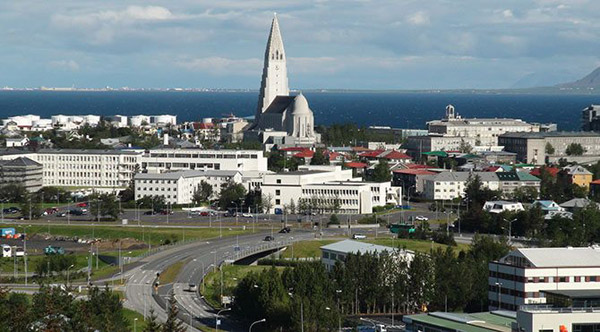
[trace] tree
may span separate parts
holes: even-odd
[[[121,213],[118,200],[115,194],[107,193],[101,194],[94,194],[89,196],[90,206],[90,214],[100,220],[101,217],[108,217],[109,220],[117,220],[120,213]]]
[[[19,203],[23,203],[29,198],[29,194],[26,189],[22,184],[18,183],[8,183],[0,187],[0,200],[7,202]]]
[[[388,163],[385,159],[380,159],[378,163],[373,170],[372,175],[369,180],[371,181],[378,182],[387,182],[391,181],[391,177],[392,178]]]
[[[327,157],[323,148],[317,148],[313,155],[312,159],[311,157],[310,165],[329,165],[329,160]]]
[[[150,309],[150,310],[148,319],[144,328],[141,332],[160,332],[162,329],[162,325],[156,320],[158,319],[156,314],[155,313],[153,308]]]
[[[555,154],[555,149],[548,141],[545,146],[545,152],[547,155],[551,155]]]
[[[41,217],[43,212],[42,206],[39,201],[35,199],[32,195],[27,194],[20,205],[21,211],[23,218],[30,219],[37,219]]]
[[[221,190],[219,200],[219,206],[224,209],[231,207],[236,206],[236,208],[241,208],[242,202],[246,194],[246,190],[242,184],[232,182],[228,182]]]
[[[460,153],[471,153],[472,149],[473,149],[471,145],[463,139],[462,138],[458,149]]]
[[[586,151],[581,144],[577,143],[570,143],[567,147],[565,151],[565,153],[569,156],[579,156],[583,155]]]
[[[296,214],[297,210],[297,208],[293,198],[289,200],[291,201],[290,202],[288,206],[288,212],[291,214]]]
[[[264,195],[264,193],[261,197],[262,205],[266,213],[270,213],[270,212],[273,207],[273,195],[269,193],[268,195]]]
[[[184,332],[187,330],[183,323],[177,318],[179,311],[178,306],[177,308],[177,303],[174,296],[169,297],[168,306],[167,319],[162,327],[162,332]]]
[[[212,195],[213,193],[213,187],[207,182],[203,180],[202,180],[199,185],[195,189],[193,195],[192,200],[194,204],[198,204],[207,203]]]

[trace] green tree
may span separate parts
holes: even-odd
[[[99,220],[103,217],[113,221],[118,219],[118,217],[121,212],[118,200],[115,194],[107,193],[101,194],[94,194],[88,197],[88,199],[90,202],[90,214]]]
[[[580,156],[584,154],[586,152],[582,145],[578,143],[570,143],[567,147],[565,151],[565,153],[569,156]]]
[[[317,148],[312,158],[311,157],[310,165],[329,165],[329,160],[327,157],[323,148]]]
[[[548,141],[545,146],[545,153],[548,155],[554,155],[555,153],[555,149]]]
[[[199,185],[195,189],[193,195],[192,200],[194,204],[198,204],[207,203],[212,195],[213,193],[213,187],[207,182],[203,180],[202,180]]]
[[[7,202],[18,203],[24,203],[30,196],[26,189],[22,184],[18,183],[8,183],[0,187],[0,200]]]
[[[141,332],[161,332],[162,328],[162,326],[157,320],[158,318],[153,309],[152,307],[150,310],[148,319],[144,328]]]
[[[472,149],[473,149],[471,145],[467,142],[465,142],[462,138],[459,147],[459,152],[464,153],[471,153]]]
[[[41,217],[44,211],[43,210],[40,201],[36,199],[33,195],[27,195],[23,200],[20,205],[21,211],[23,218],[28,219],[37,219]]]
[[[242,184],[235,183],[230,181],[226,186],[222,187],[219,197],[219,206],[224,209],[231,207],[241,208],[242,203],[246,195],[246,190]]]
[[[373,170],[372,175],[369,179],[370,181],[379,182],[387,182],[391,181],[392,176],[390,170],[388,162],[384,159],[380,159],[378,163]]]
[[[179,311],[178,306],[177,308],[177,303],[174,296],[171,296],[168,301],[167,318],[166,322],[162,326],[162,332],[184,332],[187,330],[183,323],[177,318]]]

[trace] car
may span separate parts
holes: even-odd
[[[247,218],[253,218],[253,215],[250,213],[242,213],[242,217]]]
[[[229,211],[224,213],[224,217],[236,217],[237,213],[236,215],[236,212],[232,211]]]
[[[362,234],[353,234],[352,238],[355,239],[365,239],[367,238],[366,235]]]
[[[83,202],[82,203],[78,203],[77,206],[78,207],[87,207],[88,205],[87,203]]]
[[[200,216],[210,216],[210,213],[207,211],[201,211],[200,214]]]
[[[153,215],[153,211],[147,211],[143,213],[145,214],[143,215]]]
[[[197,290],[197,285],[192,283],[191,282],[188,286],[188,291],[191,292],[196,292]]]
[[[415,220],[420,221],[428,221],[429,219],[430,218],[420,215],[419,215],[415,217]]]
[[[289,233],[291,232],[291,228],[289,227],[285,227],[278,232],[280,233]]]
[[[57,214],[57,217],[66,217],[67,213],[68,212],[61,212]]]
[[[166,211],[168,210],[163,210],[159,211],[159,214],[164,215],[168,215],[166,214],[173,215],[174,212],[172,210]]]
[[[269,235],[267,236],[265,236],[264,241],[273,241],[274,239],[274,237]]]

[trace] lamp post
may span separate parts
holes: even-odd
[[[134,332],[137,332],[137,322],[138,318],[134,318]]]
[[[238,214],[239,204],[237,202],[233,201],[230,202],[232,203],[236,206],[236,210],[235,217],[236,227],[238,224]]]
[[[263,319],[256,321],[251,324],[249,328],[249,332],[253,331],[252,330],[252,328],[255,324],[262,323],[266,322],[266,319],[263,318]]]
[[[497,285],[498,293],[498,310],[502,309],[501,308],[501,289],[503,284],[498,282],[495,282],[496,287]]]
[[[511,243],[512,243],[512,223],[518,219],[516,219],[510,220],[510,221],[506,219],[503,220],[509,223],[509,231],[508,242]]]
[[[215,327],[216,332],[220,331],[219,330],[219,326],[221,323],[219,319],[219,315],[223,312],[225,311],[229,311],[232,309],[230,308],[225,308],[227,309],[223,309],[217,312],[216,318]]]
[[[74,267],[74,264],[70,265],[67,269],[67,286],[69,285],[70,281],[70,269]]]
[[[338,332],[340,332],[342,331],[341,326],[341,313],[340,302],[340,298],[342,291],[341,289],[336,289],[337,300],[338,312]]]
[[[303,302],[301,298],[300,301],[300,306],[301,324],[301,332],[304,332],[304,325],[303,308]],[[288,295],[293,298],[294,296],[295,295],[291,292],[288,292]]]

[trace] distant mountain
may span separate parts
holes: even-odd
[[[543,73],[536,72],[528,74],[524,76],[516,82],[509,88],[513,89],[524,89],[528,88],[549,87],[554,86],[560,83],[570,81],[576,78],[576,75],[570,72],[564,71],[543,72]]]
[[[562,89],[585,90],[600,90],[600,67],[598,67],[588,75],[576,81],[557,85],[557,87]]]

